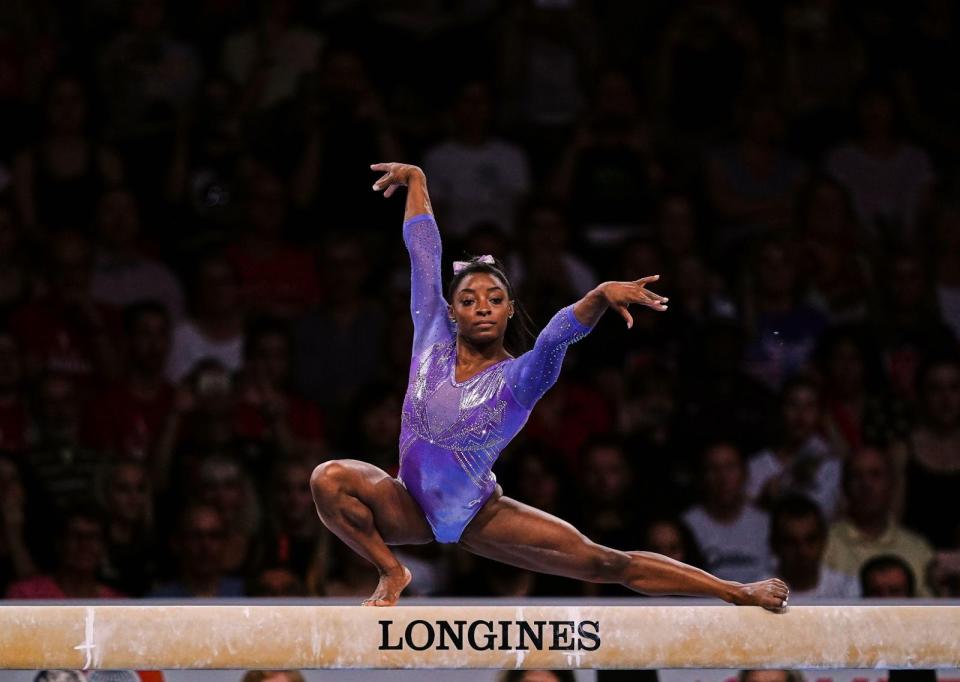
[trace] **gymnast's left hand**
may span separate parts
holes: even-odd
[[[625,320],[629,329],[633,327],[633,319],[628,309],[630,304],[640,304],[660,312],[668,310],[667,303],[669,299],[647,289],[647,284],[658,280],[660,275],[653,275],[630,282],[607,282],[599,286],[599,290],[609,307],[615,309]]]

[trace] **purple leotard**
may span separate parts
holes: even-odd
[[[576,319],[571,305],[558,312],[539,335],[533,349],[517,358],[501,361],[464,382],[456,383],[456,335],[441,288],[441,237],[432,215],[418,215],[404,222],[403,235],[412,263],[411,313],[414,321],[413,355],[402,413],[399,479],[422,509],[439,543],[456,543],[468,524],[493,492],[497,480],[490,469],[502,450],[522,428],[537,400],[556,382],[567,347],[591,331]]]

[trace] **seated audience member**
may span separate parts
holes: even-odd
[[[241,679],[241,682],[304,682],[304,675],[299,671],[294,670],[276,671],[255,670],[246,672]]]
[[[881,555],[868,560],[860,569],[860,583],[864,598],[912,598],[916,596],[916,578],[909,565],[900,557],[893,555]]]
[[[737,682],[803,682],[804,678],[800,672],[792,670],[781,670],[772,669],[768,670],[744,670],[739,673],[737,677]]]
[[[770,544],[777,561],[777,575],[790,585],[791,597],[811,599],[839,599],[860,597],[860,592],[856,578],[824,566],[823,559],[827,538],[827,524],[819,507],[809,499],[801,496],[789,496],[779,499],[772,509]]]
[[[527,159],[523,149],[496,136],[492,130],[494,107],[489,85],[479,81],[468,81],[461,87],[451,109],[454,131],[452,137],[427,150],[424,157],[424,168],[431,181],[430,189],[442,227],[448,235],[463,237],[471,226],[481,221],[493,223],[506,234],[513,234],[513,223],[517,208],[530,186]]]
[[[292,391],[292,379],[294,372],[292,353],[292,339],[285,323],[275,319],[260,319],[247,329],[244,347],[244,363],[237,382],[237,400],[234,410],[235,432],[246,442],[264,449],[266,454],[296,456],[318,460],[324,448],[323,417],[315,404],[299,397]]]
[[[175,391],[165,374],[171,346],[171,320],[166,308],[159,302],[143,301],[130,305],[124,312],[125,340],[127,367],[123,381],[105,388],[93,400],[84,425],[84,442],[96,449],[120,457],[148,463],[153,468],[160,463],[156,461],[157,445],[165,423],[173,407]]]
[[[812,382],[794,379],[785,385],[781,394],[780,426],[776,445],[758,453],[750,459],[747,492],[750,499],[769,507],[779,498],[788,494],[803,494],[818,504],[824,517],[833,518],[840,498],[841,464],[832,454],[829,444],[821,434],[823,416],[820,392]]]
[[[21,352],[15,337],[7,331],[0,331],[0,453],[20,453],[26,446],[29,419],[23,393]]]
[[[273,598],[296,597],[307,597],[307,592],[302,580],[289,569],[282,567],[273,567],[262,570],[248,586],[247,592],[250,597],[269,597]]]
[[[497,678],[497,682],[576,682],[576,676],[573,670],[512,670],[505,671]]]
[[[704,557],[705,569],[723,579],[750,582],[760,580],[770,572],[773,563],[769,547],[769,515],[750,504],[746,495],[746,464],[739,448],[727,442],[717,442],[707,447],[701,457],[701,469],[702,501],[684,513],[682,518],[691,530]]]
[[[80,442],[81,412],[81,396],[75,381],[67,374],[50,373],[41,377],[36,388],[35,427],[35,442],[23,456],[24,468],[31,494],[44,502],[40,516],[84,504],[89,500],[97,469],[104,459],[104,454],[82,446]],[[33,519],[42,523],[44,518]]]
[[[745,351],[745,369],[772,390],[779,390],[785,381],[805,369],[811,359],[816,342],[826,325],[826,320],[820,312],[804,302],[802,295],[802,283],[797,274],[797,256],[795,245],[785,240],[767,239],[757,245],[748,275],[749,281],[743,303],[744,317],[751,335]]]
[[[105,549],[102,570],[104,580],[110,585],[132,597],[142,597],[152,588],[157,569],[156,542],[154,531],[154,509],[150,478],[144,464],[128,460],[114,460],[106,465],[99,474],[96,493],[105,512]]]
[[[846,518],[831,524],[824,561],[828,567],[851,576],[858,576],[865,562],[878,555],[892,555],[902,558],[910,567],[913,574],[921,578],[926,575],[927,567],[933,557],[933,550],[925,539],[896,522],[893,513],[895,490],[895,470],[888,456],[876,449],[866,448],[850,455],[844,465],[843,487],[846,498]],[[919,596],[928,596],[929,590],[922,581],[917,589]]]
[[[224,531],[222,568],[227,574],[240,575],[246,574],[255,561],[258,553],[257,543],[261,522],[261,505],[251,477],[238,460],[226,455],[211,455],[201,462],[197,471],[197,496],[200,501],[215,508],[220,516]]]
[[[238,242],[227,249],[226,255],[239,276],[242,297],[246,311],[253,315],[268,315],[286,319],[299,316],[319,303],[320,291],[315,254],[310,250],[298,248],[284,241],[287,222],[289,196],[282,179],[262,168],[250,173],[246,183],[245,219],[247,228]]]
[[[262,543],[262,560],[266,566],[288,570],[301,581],[305,582],[315,553],[322,550],[331,540],[331,535],[321,522],[315,510],[309,483],[313,466],[303,461],[292,458],[277,463],[274,469],[269,493],[264,537]]]
[[[36,299],[26,302],[11,313],[9,320],[10,328],[23,351],[24,367],[29,377],[44,371],[55,371],[71,375],[84,382],[117,378],[120,368],[120,355],[114,341],[118,337],[119,317],[114,308],[94,301],[91,295],[92,257],[87,239],[77,232],[61,232],[50,239],[47,252],[47,293]]]
[[[654,519],[648,522],[641,537],[641,549],[658,553],[678,561],[699,567],[704,566],[704,561],[692,532],[685,523],[678,518],[666,517],[658,519]]]
[[[36,572],[36,567],[32,554],[27,542],[26,517],[28,508],[25,490],[17,462],[8,455],[0,452],[0,593],[5,593],[9,584],[13,581],[29,577]]]
[[[159,585],[150,596],[156,598],[187,598],[238,597],[243,596],[243,581],[239,578],[228,577],[224,570],[226,543],[226,529],[218,510],[207,504],[191,503],[181,512],[177,532],[171,543],[173,552],[178,561],[177,577],[174,581]]]
[[[8,599],[97,599],[119,598],[123,595],[99,581],[98,574],[104,555],[104,520],[98,511],[82,508],[76,508],[65,513],[61,518],[55,542],[54,569],[49,573],[37,575],[11,584],[5,594]]]
[[[224,256],[213,252],[205,256],[195,265],[188,290],[193,304],[190,316],[175,325],[167,373],[171,381],[178,382],[188,376],[200,361],[211,358],[218,361],[232,373],[241,367],[244,335],[244,313],[241,301],[238,275],[234,268]]]
[[[95,301],[122,308],[140,300],[149,299],[161,302],[174,320],[179,320],[183,313],[183,293],[179,282],[171,270],[161,262],[144,254],[139,243],[140,231],[140,215],[135,196],[130,191],[122,189],[112,189],[104,193],[100,198],[97,210],[96,224],[97,246],[94,256],[94,264],[91,285],[91,295]]]
[[[584,533],[594,541],[607,546],[626,550],[635,547],[639,525],[639,508],[632,494],[635,474],[620,443],[614,440],[596,439],[583,449],[582,466],[578,474],[580,490],[581,508],[586,515],[579,523]]]
[[[960,485],[960,361],[955,357],[930,360],[918,372],[919,400],[919,421],[906,440],[906,496],[903,523],[923,535],[934,547],[945,550],[960,547],[960,505],[954,503]]]

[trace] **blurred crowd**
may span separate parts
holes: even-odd
[[[947,68],[958,60],[960,10],[949,0],[841,4],[835,0],[638,2],[610,0],[90,0],[16,0],[0,3],[0,595],[18,598],[370,595],[376,572],[323,529],[307,486],[312,468],[329,458],[358,458],[395,472],[402,399],[410,360],[409,266],[401,239],[402,199],[385,200],[371,191],[370,162],[400,160],[424,167],[444,241],[444,273],[464,254],[493,254],[504,260],[523,305],[539,325],[601,281],[661,274],[655,290],[670,297],[669,313],[638,312],[632,331],[611,314],[569,352],[565,369],[494,469],[507,494],[571,521],[593,539],[618,548],[658,551],[736,581],[781,575],[800,597],[960,596],[960,250],[960,83]],[[415,576],[408,593],[424,595],[623,595],[620,587],[583,584],[487,563],[451,545],[398,549]]]

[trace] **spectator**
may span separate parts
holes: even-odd
[[[124,312],[125,345],[127,365],[124,381],[103,388],[95,397],[86,417],[84,441],[91,446],[119,457],[146,463],[154,474],[160,475],[169,463],[162,456],[160,442],[165,422],[173,407],[175,390],[165,375],[171,346],[171,321],[166,308],[157,301],[141,301],[126,308]]]
[[[869,560],[860,568],[860,583],[864,598],[912,598],[916,596],[916,581],[915,576],[909,565],[900,557],[893,555],[880,555]]]
[[[789,228],[794,201],[804,176],[804,170],[801,163],[788,155],[781,146],[784,126],[782,114],[770,98],[760,98],[744,107],[741,136],[735,145],[715,153],[708,163],[708,191],[715,211],[728,225],[728,232],[721,237],[724,252],[738,244],[746,237],[773,232],[782,232]]]
[[[915,427],[906,440],[906,504],[903,520],[906,525],[920,533],[938,549],[952,549],[960,546],[960,507],[949,503],[960,487],[960,359],[952,357],[930,360],[918,371],[919,401],[919,418]]]
[[[12,208],[7,202],[0,201],[0,320],[6,320],[10,312],[29,298],[34,287],[35,271],[30,260]]]
[[[954,353],[958,342],[949,329],[939,319],[935,296],[928,277],[928,269],[924,259],[918,253],[907,250],[898,250],[891,253],[879,279],[887,285],[880,293],[883,303],[882,315],[874,314],[872,333],[879,343],[885,372],[895,395],[911,401],[917,397],[917,388],[920,384],[917,371],[926,357]]]
[[[938,208],[934,220],[934,232],[933,237],[935,241],[934,252],[934,264],[936,275],[936,294],[939,310],[943,321],[949,326],[955,337],[960,337],[960,203],[949,203]],[[0,213],[0,227],[2,227],[2,213]]]
[[[257,541],[261,525],[261,506],[251,478],[236,459],[221,455],[212,455],[200,463],[197,473],[197,497],[201,503],[207,504],[216,509],[222,521],[223,539],[222,568],[227,574],[244,575],[255,564],[258,552]]]
[[[925,576],[928,565],[933,557],[933,550],[925,539],[896,522],[894,518],[895,474],[893,464],[888,456],[876,449],[866,448],[849,455],[844,466],[843,487],[846,498],[846,518],[831,524],[824,561],[828,567],[854,577],[858,576],[863,564],[875,556],[890,554],[898,556],[907,562],[915,576]],[[922,596],[930,594],[921,583],[917,589]]]
[[[446,234],[462,238],[472,226],[482,222],[492,224],[509,236],[514,233],[514,218],[520,203],[531,187],[526,153],[521,148],[494,135],[492,130],[493,104],[489,84],[481,81],[469,81],[461,87],[451,108],[453,133],[450,138],[427,150],[424,156],[424,169],[430,179],[430,192],[435,204],[439,224]]]
[[[878,350],[865,329],[859,327],[841,326],[830,329],[821,337],[817,352],[817,364],[823,383],[826,431],[833,442],[834,450],[841,456],[860,449],[869,443],[886,446],[905,437],[910,427],[904,404],[889,395],[884,379]]]
[[[90,497],[97,469],[104,460],[103,453],[84,447],[80,441],[82,397],[75,382],[68,375],[49,373],[37,380],[35,414],[36,440],[23,457],[32,496],[44,500],[43,513],[53,513],[84,504]],[[34,519],[42,524],[44,519]]]
[[[38,142],[19,153],[14,162],[14,188],[19,214],[27,233],[35,240],[44,230],[87,229],[93,222],[96,200],[104,189],[118,185],[123,177],[122,163],[114,152],[98,143],[91,135],[88,114],[88,90],[79,78],[64,73],[48,82],[43,106],[46,129]]]
[[[381,308],[364,293],[364,286],[372,264],[370,257],[357,237],[331,234],[323,253],[322,271],[324,291],[329,295],[321,306],[301,319],[296,330],[296,355],[295,364],[298,368],[298,385],[304,395],[326,409],[334,409],[348,404],[379,374],[380,352],[387,327]]]
[[[55,543],[56,553],[53,573],[39,575],[12,583],[6,593],[6,599],[100,599],[119,598],[125,596],[98,581],[98,572],[104,555],[104,521],[98,512],[83,508],[78,508],[65,513],[60,521]]]
[[[805,368],[812,355],[817,339],[826,326],[826,321],[820,313],[802,301],[796,267],[795,252],[788,242],[771,239],[760,243],[750,274],[752,279],[744,303],[745,320],[752,339],[746,350],[746,365],[751,374],[775,391],[788,379]]]
[[[695,539],[691,531],[684,521],[677,517],[664,517],[653,519],[647,523],[642,534],[641,549],[658,553],[678,561],[699,567],[704,566],[704,559],[700,552]]]
[[[243,91],[243,109],[266,109],[277,105],[293,96],[301,78],[315,68],[324,40],[318,33],[295,22],[295,2],[291,0],[260,0],[258,22],[227,37],[223,45],[222,66],[224,71]]]
[[[161,585],[149,596],[157,598],[217,597],[243,597],[243,581],[238,578],[227,577],[224,573],[226,529],[220,513],[212,506],[195,502],[190,504],[180,513],[177,532],[171,543],[173,552],[178,562],[177,579]]]
[[[267,500],[262,559],[265,566],[288,571],[302,583],[306,582],[311,562],[316,553],[328,551],[329,542],[334,541],[319,519],[314,506],[309,485],[312,467],[303,460],[287,459],[277,463],[274,468]]]
[[[498,678],[498,682],[576,682],[576,677],[574,672],[570,670],[512,670],[502,672]]]
[[[130,191],[117,188],[106,191],[99,199],[96,216],[96,231],[98,240],[91,286],[91,295],[95,301],[121,308],[141,300],[156,300],[163,304],[174,321],[179,321],[183,315],[183,295],[179,282],[167,266],[145,254],[139,242],[140,216],[136,199]]]
[[[22,381],[22,366],[19,347],[15,338],[8,332],[0,331],[0,453],[21,453],[26,446],[29,417],[23,396],[24,387]]]
[[[570,248],[570,228],[566,221],[564,212],[559,205],[540,201],[529,206],[521,215],[520,233],[522,237],[522,259],[516,258],[511,261],[509,269],[512,284],[523,293],[524,304],[535,318],[548,318],[558,309],[583,296],[596,286],[597,278],[591,267]]]
[[[85,381],[116,379],[120,368],[120,355],[112,340],[119,335],[119,315],[113,307],[95,302],[91,294],[92,260],[89,243],[77,232],[60,232],[52,238],[48,253],[48,293],[35,300],[26,302],[11,314],[10,327],[24,351],[25,368],[29,377],[43,371],[53,371],[69,374]]]
[[[341,434],[341,442],[348,444],[345,455],[351,453],[386,470],[395,472],[398,466],[397,455],[397,445],[399,441],[401,425],[401,414],[404,397],[394,386],[379,383],[371,385],[363,390],[351,410],[353,416],[351,428]]]
[[[818,504],[824,517],[831,520],[836,513],[841,492],[841,464],[832,452],[829,443],[822,437],[823,415],[820,390],[812,383],[804,380],[794,380],[787,383],[781,394],[780,423],[775,445],[756,454],[750,459],[747,494],[750,499],[768,508],[780,497],[792,493],[805,495]]]
[[[129,460],[112,462],[103,466],[97,480],[96,495],[105,513],[105,548],[102,574],[105,582],[120,591],[132,597],[143,597],[152,588],[157,569],[156,542],[154,531],[154,514],[151,484],[147,469],[141,463]]]
[[[598,239],[611,235],[621,238],[633,232],[653,214],[656,196],[662,176],[662,170],[655,154],[649,126],[641,114],[638,91],[626,73],[616,70],[609,70],[599,75],[588,115],[564,152],[553,179],[553,192],[557,198],[569,204],[571,213],[576,223],[584,226]]]
[[[791,587],[791,597],[817,599],[854,599],[860,597],[860,590],[855,578],[824,566],[823,561],[827,538],[827,524],[822,511],[817,504],[803,496],[789,496],[782,498],[774,505],[771,518],[771,531],[770,544],[777,561],[777,574]]]
[[[690,528],[705,559],[705,569],[723,579],[750,582],[758,580],[769,572],[773,564],[768,543],[770,523],[769,515],[749,504],[746,494],[747,468],[741,451],[731,443],[717,442],[704,449],[701,462],[702,501],[683,514],[683,520]]]
[[[249,671],[245,673],[240,682],[304,682],[304,677],[301,672],[295,670],[277,671],[269,671],[258,670],[254,671]]]
[[[307,592],[302,580],[288,568],[268,568],[261,571],[248,589],[249,596],[254,597],[287,598],[294,597],[307,597]]]
[[[856,322],[864,320],[869,313],[869,291],[873,276],[869,256],[877,255],[864,250],[862,243],[870,244],[863,237],[848,194],[843,186],[829,177],[816,177],[808,183],[801,194],[798,220],[803,252],[800,271],[802,280],[808,284],[807,302],[833,323]]]
[[[244,364],[237,381],[237,402],[234,408],[235,433],[248,444],[263,451],[261,458],[283,454],[317,460],[325,449],[323,417],[316,405],[301,398],[292,391],[293,374],[292,347],[293,342],[287,325],[279,320],[266,318],[254,322],[245,333]]]
[[[27,505],[26,492],[17,462],[6,455],[0,453],[0,593],[5,593],[8,587],[14,581],[24,579],[36,573],[36,566],[30,549],[27,543],[26,521]]]
[[[126,27],[103,48],[99,61],[99,80],[102,86],[110,116],[112,133],[125,140],[147,137],[152,128],[161,127],[171,128],[175,117],[190,100],[200,80],[201,66],[195,51],[191,46],[172,37],[166,27],[167,11],[165,0],[138,0],[129,4]]]
[[[737,677],[737,682],[804,682],[803,675],[797,671],[768,669],[769,670],[744,670],[739,673]]]
[[[287,225],[288,203],[287,191],[279,177],[262,168],[250,172],[246,182],[245,214],[247,223],[244,235],[238,243],[228,248],[226,254],[239,277],[245,309],[252,315],[267,315],[287,319],[294,318],[313,308],[319,303],[320,295],[315,255],[309,250],[298,249],[284,242]]]
[[[935,175],[926,151],[900,138],[894,97],[886,88],[870,86],[864,89],[858,100],[858,138],[841,145],[828,154],[826,164],[827,171],[849,190],[861,222],[871,236],[874,243],[891,246],[902,243],[915,243],[917,223],[928,203]]]
[[[215,359],[232,372],[240,368],[242,357],[244,318],[237,273],[229,261],[219,254],[213,253],[204,257],[195,265],[189,290],[194,306],[191,317],[177,324],[174,330],[172,347],[167,373],[171,381],[179,382],[191,372],[199,361],[209,358]]]

